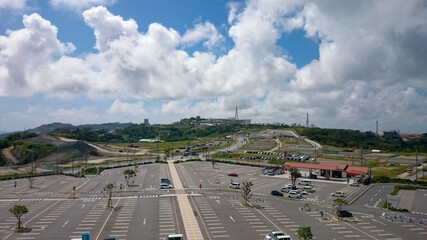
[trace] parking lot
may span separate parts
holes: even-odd
[[[28,188],[28,179],[19,179],[15,188],[14,181],[0,181],[0,239],[69,239],[81,236],[82,233],[90,232],[90,239],[102,239],[110,237],[121,239],[162,239],[170,233],[182,233],[184,228],[180,211],[178,207],[174,189],[160,189],[160,178],[171,178],[166,164],[139,165],[137,174],[132,185],[126,186],[122,168],[108,170],[99,175],[83,178],[60,176],[54,176],[35,178],[33,189]],[[261,173],[261,168],[216,163],[213,167],[210,162],[187,162],[175,164],[186,193],[192,193],[189,199],[204,239],[261,239],[272,230],[281,230],[291,235],[292,239],[297,239],[296,230],[303,226],[310,226],[317,239],[352,239],[421,239],[427,235],[426,225],[415,222],[401,222],[383,218],[380,214],[371,214],[364,211],[352,211],[354,216],[350,221],[337,220],[329,203],[332,198],[329,194],[340,189],[348,194],[357,188],[349,186],[344,182],[333,182],[319,179],[312,180],[312,185],[316,188],[315,192],[304,195],[302,199],[290,199],[286,197],[275,197],[270,195],[271,190],[279,190],[291,181],[287,175],[268,176]],[[12,231],[17,219],[7,210],[15,204],[26,205],[30,212],[23,217],[23,223],[32,231],[19,233]],[[249,202],[258,208],[242,206],[241,190],[228,188],[232,178],[234,182],[252,181],[254,185],[252,189],[253,195]],[[108,182],[116,185],[113,200],[114,209],[107,208],[107,197],[100,192]],[[227,176],[232,172],[237,173],[237,177]],[[73,185],[77,190],[73,199]],[[320,211],[324,211],[324,217],[320,216]]]

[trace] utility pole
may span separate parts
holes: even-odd
[[[127,162],[129,162],[129,156],[130,144],[128,144],[127,149]]]
[[[416,159],[414,160],[416,160],[415,164],[416,162],[415,167],[415,180],[417,180],[418,170],[417,172],[418,165],[417,160],[418,156],[417,149],[416,147]]]
[[[58,151],[58,147],[56,150],[56,173],[58,176],[59,172],[59,164]]]
[[[87,164],[88,158],[87,160],[88,156],[88,151],[86,148],[85,153],[85,165],[83,175],[85,175],[85,172],[87,168]]]
[[[156,159],[156,160],[160,160],[159,151],[159,139],[157,136],[156,141],[156,156],[157,154]]]

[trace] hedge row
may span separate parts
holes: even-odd
[[[427,187],[427,181],[423,181],[415,180],[413,181],[409,179],[393,178],[385,176],[373,176],[370,181],[372,183],[390,183],[409,184],[413,184]]]

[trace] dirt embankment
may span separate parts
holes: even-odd
[[[14,156],[12,152],[13,146],[6,148],[2,150],[3,153],[8,160],[9,161],[5,164],[8,165],[13,164],[11,165],[17,164],[19,163],[19,159]]]
[[[102,145],[90,143],[84,141],[60,137],[44,134],[41,135],[25,140],[37,144],[50,144],[56,147],[57,151],[35,156],[35,160],[37,161],[38,165],[43,164],[57,164],[57,160],[59,164],[66,164],[75,160],[82,160],[87,159],[88,161],[92,161],[107,158],[141,156],[147,154],[148,150],[143,149],[124,147],[120,147],[109,145]],[[25,165],[26,163],[22,153],[20,153],[20,149],[12,147],[14,146],[2,150],[8,161],[7,166]]]

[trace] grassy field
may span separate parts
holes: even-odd
[[[372,167],[372,175],[377,176],[382,176],[395,177],[400,174],[406,171],[407,170],[407,166],[403,165],[402,166],[392,167]]]

